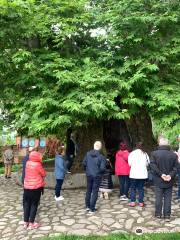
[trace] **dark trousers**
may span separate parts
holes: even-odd
[[[163,209],[163,214],[166,218],[166,216],[170,216],[171,214],[171,208],[172,192],[172,187],[168,188],[160,188],[157,186],[155,186],[155,199],[156,197],[155,204],[155,216],[161,216],[162,214],[162,207]]]
[[[98,196],[98,193],[101,181],[101,177],[97,176],[99,177],[87,176],[87,189],[85,201],[86,207],[91,209],[93,212],[95,209],[95,207]]]
[[[72,167],[74,161],[74,157],[68,156],[67,157],[67,167],[68,171],[70,171]]]
[[[130,185],[130,181],[129,176],[121,175],[119,177],[118,175],[119,181],[120,195],[121,196],[126,195],[124,196],[128,197],[128,194]]]
[[[143,203],[144,199],[144,187],[145,179],[131,179],[131,194],[130,199],[131,197],[131,202],[136,202],[136,192],[138,189],[139,197],[139,203]]]
[[[180,201],[180,171],[178,171],[178,198]]]
[[[64,179],[56,179],[55,193],[55,196],[58,197],[60,196],[60,194],[62,186]]]
[[[27,222],[34,223],[37,211],[38,206],[40,199],[42,191],[41,187],[40,189],[31,190],[27,189],[24,189],[24,222]]]

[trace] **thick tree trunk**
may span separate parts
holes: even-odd
[[[154,147],[155,143],[153,136],[152,129],[151,118],[143,108],[137,114],[132,116],[130,120],[111,120],[103,122],[104,121],[93,121],[86,125],[76,130],[75,137],[78,148],[77,156],[76,156],[73,168],[73,172],[80,172],[83,170],[82,165],[82,161],[87,151],[93,149],[93,145],[96,140],[102,141],[104,146],[103,151],[104,154],[109,156],[113,164],[115,158],[115,154],[118,149],[118,144],[122,141],[126,142],[130,150],[133,148],[135,143],[139,141],[143,143],[144,150],[150,153]]]
[[[104,122],[103,133],[104,140],[105,142],[105,146],[107,150],[108,153],[113,153],[117,151],[120,142],[125,142],[131,150],[131,145],[129,133],[125,122],[124,120],[120,120],[112,119],[108,121],[106,121]]]
[[[142,108],[137,114],[132,116],[131,119],[127,120],[126,119],[126,123],[128,128],[129,134],[131,138],[132,146],[134,146],[136,142],[142,142],[145,152],[146,150],[149,154],[152,151],[155,145],[155,141],[153,135],[152,128],[152,124],[151,119],[149,115],[146,110]]]
[[[83,170],[82,166],[82,162],[85,155],[89,150],[93,149],[94,142],[97,140],[101,141],[103,143],[103,147],[102,151],[105,155],[106,153],[106,151],[103,136],[103,125],[101,121],[95,121],[95,120],[84,126],[76,130],[75,134],[75,138],[78,150],[77,151],[77,155],[75,159],[75,162],[73,167],[73,171],[78,172],[76,171],[81,171]]]

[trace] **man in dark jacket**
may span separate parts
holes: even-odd
[[[67,143],[66,152],[67,166],[68,172],[66,173],[71,173],[71,169],[74,161],[74,159],[76,155],[76,145],[75,141],[73,137],[73,133],[71,133],[70,139],[68,139]]]
[[[96,211],[95,207],[98,196],[98,193],[101,181],[102,175],[104,172],[106,168],[106,161],[105,157],[101,154],[100,153],[101,147],[102,149],[102,144],[100,141],[96,141],[94,144],[94,150],[88,151],[83,161],[83,165],[86,171],[87,181],[87,189],[85,201],[86,206],[86,210],[89,211],[90,214],[94,213]]]
[[[162,214],[162,204],[163,206],[163,214],[164,218],[166,221],[170,221],[171,210],[172,190],[173,184],[177,171],[178,162],[177,161],[177,155],[172,151],[171,150],[169,145],[168,140],[163,137],[162,136],[159,140],[159,146],[157,150],[151,153],[151,164],[150,164],[153,174],[154,181],[155,187],[155,194],[156,198],[155,205],[155,217],[160,218],[161,218]],[[164,206],[163,203],[163,198],[164,200]]]

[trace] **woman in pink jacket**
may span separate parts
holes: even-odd
[[[45,184],[44,179],[46,175],[46,173],[42,165],[42,156],[39,152],[35,151],[32,151],[29,156],[29,160],[27,161],[25,170],[24,189],[24,227],[30,229],[38,228],[40,225],[37,223],[35,223],[35,219],[40,198],[44,188]]]
[[[128,199],[128,195],[130,184],[129,176],[130,170],[130,168],[128,164],[128,159],[129,153],[127,149],[127,146],[124,142],[120,143],[119,150],[116,154],[115,169],[115,175],[117,175],[119,179],[120,196],[120,200],[125,201],[129,200]]]

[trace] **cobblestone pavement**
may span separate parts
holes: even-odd
[[[33,230],[24,230],[22,224],[22,188],[16,185],[14,178],[6,180],[1,174],[0,179],[1,188],[0,189],[0,240],[16,240],[21,239],[25,240],[34,239],[45,236],[53,236],[61,233],[68,234],[74,234],[87,235],[92,234],[105,235],[109,233],[128,232],[134,232],[138,227],[142,228],[144,232],[168,232],[172,231],[180,232],[180,207],[175,197],[176,188],[174,188],[173,196],[172,215],[172,219],[170,223],[165,223],[162,219],[161,221],[155,220],[153,216],[154,206],[153,188],[147,188],[145,194],[145,201],[146,205],[143,209],[139,207],[132,208],[128,206],[127,202],[120,202],[118,198],[118,192],[116,189],[112,194],[110,200],[99,200],[97,205],[98,209],[98,212],[92,216],[87,215],[84,209],[84,198],[85,190],[64,190],[63,195],[65,198],[64,202],[56,203],[54,199],[54,191],[46,189],[45,193],[41,199],[41,203],[37,215],[37,219],[42,225],[39,229]]]

